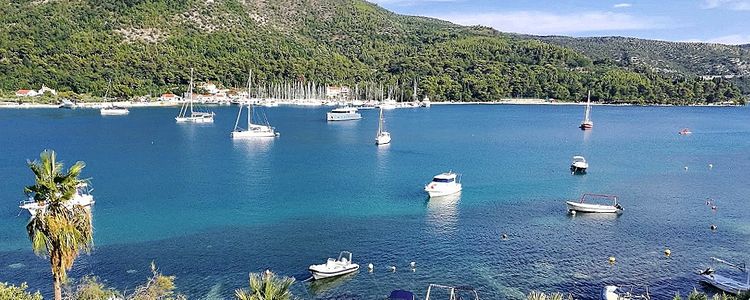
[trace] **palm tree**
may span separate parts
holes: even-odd
[[[62,283],[67,280],[67,272],[72,266],[75,260],[81,252],[89,252],[93,244],[93,231],[91,214],[89,210],[81,206],[66,206],[65,203],[73,198],[78,187],[83,181],[78,177],[85,166],[84,162],[77,162],[64,173],[64,164],[56,161],[56,155],[54,151],[46,150],[40,154],[40,161],[28,161],[28,165],[35,177],[35,184],[24,188],[25,194],[46,207],[33,214],[26,227],[34,252],[39,256],[49,258],[50,262],[54,286],[54,300],[62,300]]]
[[[269,271],[265,271],[263,275],[256,273],[250,273],[249,278],[249,284],[250,290],[240,289],[235,291],[235,297],[239,300],[288,300],[292,299],[292,295],[289,289],[294,282],[294,278],[284,277],[280,278]]]

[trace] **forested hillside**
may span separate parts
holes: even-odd
[[[58,0],[7,1],[0,1],[0,88],[5,93],[42,84],[64,91],[102,95],[111,77],[114,96],[125,97],[183,91],[186,87],[190,68],[195,67],[198,80],[214,80],[229,86],[244,86],[248,70],[252,69],[259,84],[286,81],[314,81],[318,83],[353,85],[358,82],[375,82],[390,85],[410,86],[414,79],[418,79],[420,94],[436,100],[473,100],[486,101],[509,97],[553,98],[567,100],[582,100],[587,90],[592,90],[594,99],[620,102],[669,103],[715,102],[741,99],[738,88],[726,80],[701,81],[681,70],[671,73],[658,72],[648,68],[628,68],[610,60],[593,59],[579,51],[537,40],[521,39],[481,27],[464,27],[433,19],[398,15],[361,0]]]
[[[746,45],[739,46],[718,44],[702,43],[672,42],[621,37],[600,37],[578,38],[555,36],[522,36],[531,39],[540,39],[547,42],[574,49],[595,60],[608,60],[624,67],[632,66],[645,67],[658,72],[697,75],[750,75],[750,47]]]

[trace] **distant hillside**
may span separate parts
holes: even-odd
[[[750,75],[750,45],[737,46],[720,44],[672,42],[620,37],[602,37],[578,38],[555,36],[522,36],[526,38],[537,39],[577,50],[594,60],[609,60],[621,66],[646,67],[658,72],[687,74],[694,75]]]
[[[114,86],[110,94],[122,97],[183,91],[186,87],[191,66],[196,69],[197,80],[214,80],[229,86],[244,86],[248,70],[252,69],[258,84],[312,81],[317,83],[351,85],[368,82],[409,89],[414,79],[418,79],[420,94],[436,100],[494,100],[507,97],[524,97],[580,100],[591,89],[594,99],[619,102],[662,103],[714,102],[741,99],[738,88],[726,80],[701,81],[681,73],[666,74],[643,68],[629,68],[587,57],[586,51],[534,40],[514,38],[484,27],[463,27],[435,19],[398,15],[362,0],[22,0],[0,2],[0,91],[7,94],[21,88],[37,87],[43,84],[64,91],[103,95],[110,77]]]

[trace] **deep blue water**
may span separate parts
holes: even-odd
[[[696,289],[714,292],[699,283],[694,271],[709,264],[709,255],[737,261],[750,261],[750,113],[749,108],[649,107],[594,107],[592,115],[596,126],[590,133],[577,130],[584,108],[575,106],[434,106],[429,109],[401,109],[386,112],[386,122],[394,143],[381,149],[372,144],[377,126],[377,111],[364,111],[360,122],[325,123],[325,108],[272,108],[265,111],[282,136],[272,141],[232,141],[229,137],[237,107],[214,108],[218,115],[213,125],[174,124],[177,108],[132,109],[128,117],[102,117],[97,110],[0,110],[0,261],[0,281],[24,282],[48,295],[51,289],[48,263],[32,254],[24,229],[28,216],[17,208],[24,187],[34,180],[25,163],[47,148],[54,149],[68,165],[79,159],[88,163],[83,175],[91,178],[97,203],[94,208],[95,250],[77,260],[71,275],[95,274],[113,286],[125,290],[145,281],[151,260],[166,274],[176,275],[179,291],[195,299],[230,299],[234,289],[247,285],[247,274],[269,268],[279,274],[305,279],[307,266],[349,249],[360,265],[375,264],[375,273],[365,271],[334,282],[295,284],[294,293],[301,298],[382,299],[393,289],[409,289],[423,297],[429,283],[475,286],[483,299],[518,299],[531,290],[570,292],[579,299],[596,299],[604,284],[648,285],[658,299]],[[564,201],[577,198],[584,192],[617,194],[626,211],[620,216],[566,215]],[[428,200],[421,187],[435,174],[452,169],[463,174],[464,191],[459,199]],[[588,175],[572,177],[567,169],[572,155],[583,154],[592,164]],[[707,197],[715,199],[719,209],[713,212],[704,204]],[[678,136],[681,127],[691,127],[693,136]],[[407,269],[410,261],[418,263],[415,273]],[[617,264],[608,265],[608,256],[616,256]],[[665,248],[672,249],[671,259],[662,254]],[[398,266],[395,274],[385,270],[391,265]],[[718,226],[716,233],[708,229],[711,223]]]

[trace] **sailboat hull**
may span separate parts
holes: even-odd
[[[593,128],[593,123],[591,122],[584,122],[578,127],[582,130],[589,130]]]
[[[264,132],[242,131],[235,131],[231,133],[231,137],[234,139],[253,138],[272,138],[277,137],[280,135],[278,132],[272,131]]]

